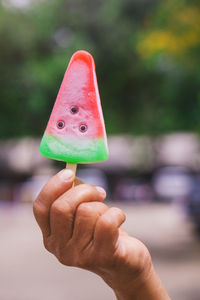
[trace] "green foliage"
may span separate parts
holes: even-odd
[[[199,131],[200,90],[199,92],[200,71],[198,67],[200,59],[200,41],[199,26],[200,14],[198,2],[193,0],[182,0],[178,2],[171,0],[150,1],[146,0],[109,0],[105,1],[95,0],[56,0],[42,1],[23,9],[4,7],[0,0],[0,38],[1,42],[0,61],[0,137],[12,137],[26,135],[41,135],[47,122],[67,65],[73,52],[79,49],[85,49],[92,53],[95,59],[99,86],[107,129],[108,133],[158,134],[176,130],[184,130]]]
[[[150,18],[142,30],[138,34],[138,42],[136,48],[138,53],[148,69],[153,70],[158,70],[163,76],[163,80],[159,87],[160,103],[162,107],[160,111],[160,117],[161,121],[157,129],[160,131],[185,130],[200,132],[200,126],[199,117],[200,111],[199,103],[200,81],[200,71],[199,67],[200,61],[200,6],[198,1],[194,0],[182,0],[178,1],[168,0],[166,1],[160,1],[152,18]]]

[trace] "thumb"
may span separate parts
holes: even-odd
[[[72,171],[68,169],[64,169],[58,173],[50,179],[49,180],[42,189],[35,201],[33,207],[34,216],[35,216],[37,222],[41,229],[44,236],[48,236],[50,232],[49,217],[50,208],[53,202],[65,192],[71,188],[74,180],[75,179],[75,175]]]

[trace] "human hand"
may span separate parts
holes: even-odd
[[[125,215],[120,209],[114,207],[110,208],[102,202],[106,198],[106,193],[102,188],[84,184],[78,185],[72,188],[74,179],[74,174],[69,170],[64,169],[49,180],[40,193],[34,203],[34,215],[42,231],[44,244],[46,249],[55,255],[60,262],[65,265],[78,267],[89,270],[101,276],[105,281],[115,292],[119,299],[131,299],[137,295],[141,295],[140,299],[170,299],[168,298],[145,298],[147,294],[139,294],[139,290],[145,286],[154,273],[149,252],[145,246],[138,240],[130,236],[121,228],[121,224],[125,221]]]

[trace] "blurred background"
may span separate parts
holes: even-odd
[[[200,2],[193,0],[60,0],[0,0],[0,186],[0,300],[68,299],[73,300],[106,299],[115,299],[113,293],[97,276],[85,271],[62,266],[49,254],[43,249],[41,236],[32,214],[32,202],[43,185],[51,175],[66,166],[62,163],[46,159],[39,154],[39,144],[69,60],[74,51],[81,49],[89,51],[94,57],[108,137],[110,156],[108,161],[96,164],[79,166],[78,175],[87,183],[102,185],[108,192],[107,203],[111,206],[116,205],[124,209],[127,216],[125,227],[130,234],[142,240],[148,247],[152,255],[155,266],[172,299],[177,300],[200,300],[200,135]]]

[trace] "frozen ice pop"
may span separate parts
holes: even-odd
[[[106,160],[108,157],[107,139],[97,82],[93,57],[86,51],[81,50],[74,53],[70,61],[64,77],[45,131],[40,146],[40,152],[45,156],[52,159],[64,161],[71,164],[84,163],[91,163]]]

